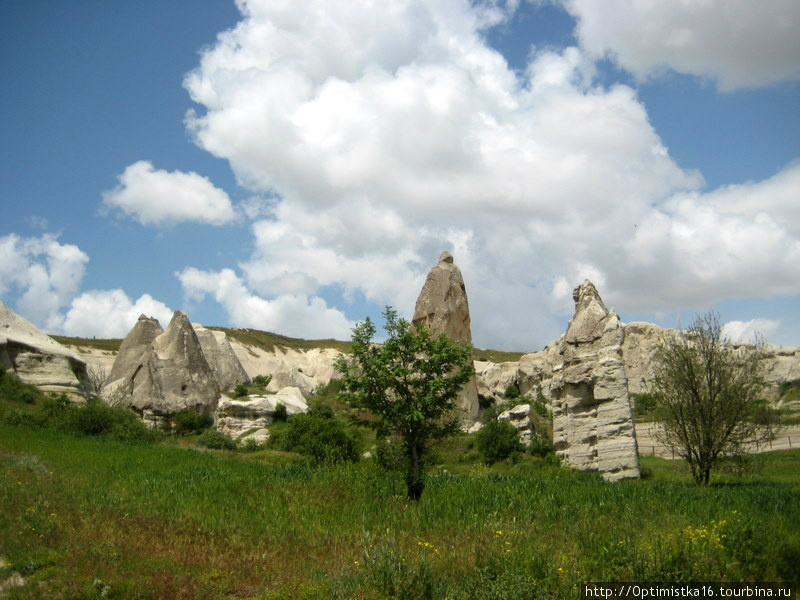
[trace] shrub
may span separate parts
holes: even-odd
[[[270,438],[271,445],[278,445],[282,450],[296,452],[308,457],[316,464],[326,464],[343,462],[347,461],[354,462],[360,458],[361,440],[357,433],[336,419],[309,413],[302,415],[297,415],[288,419],[286,429],[280,435]]]
[[[273,417],[274,421],[278,422],[282,422],[286,421],[288,417],[288,413],[287,408],[283,403],[277,403],[275,407],[275,411]]]
[[[506,388],[504,394],[504,398],[509,399],[515,399],[520,397],[520,391],[519,387],[516,383],[512,382]]]
[[[236,442],[228,436],[214,429],[207,429],[199,435],[196,441],[197,445],[210,449],[227,450],[232,450],[236,449]]]
[[[271,381],[272,377],[271,375],[256,375],[252,381],[253,385],[265,388],[268,386]]]
[[[657,405],[657,399],[655,395],[651,393],[642,393],[638,394],[632,394],[631,397],[633,413],[635,417],[645,417],[650,415],[655,409]]]
[[[534,435],[528,448],[529,454],[543,458],[544,458],[549,454],[553,452],[554,448],[551,440],[544,436],[540,435]]]
[[[12,372],[7,372],[4,368],[0,367],[0,398],[15,402],[27,404],[34,404],[44,397],[41,391],[33,385],[24,383]]]
[[[189,409],[183,409],[172,415],[172,424],[174,433],[178,435],[186,435],[201,431],[210,427],[213,425],[213,419],[210,415],[201,414]]]
[[[242,384],[237,384],[234,389],[234,393],[236,397],[240,397],[247,396],[248,394],[248,387]]]
[[[52,428],[68,433],[89,436],[102,436],[121,441],[134,442],[151,442],[157,439],[158,433],[149,429],[134,413],[127,409],[108,406],[99,400],[91,399],[82,405],[72,403],[65,394],[47,399],[44,403],[41,414],[37,420],[40,426]]]
[[[405,467],[405,450],[401,440],[396,436],[381,436],[376,440],[376,444],[373,456],[375,463],[385,470],[390,471],[402,471]]]
[[[315,398],[310,401],[308,415],[325,419],[332,419],[334,416],[334,412],[332,407],[319,399]]]
[[[507,421],[499,421],[495,420],[488,423],[477,433],[477,443],[479,451],[483,459],[487,464],[491,464],[507,458],[513,454],[523,451],[524,449],[520,441],[517,429]]]

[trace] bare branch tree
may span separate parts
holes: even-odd
[[[757,422],[756,414],[761,404],[761,394],[765,385],[762,372],[763,344],[732,346],[722,338],[722,327],[717,314],[710,313],[698,317],[688,331],[663,336],[657,357],[656,369],[652,384],[662,416],[663,429],[659,435],[659,439],[687,461],[697,485],[708,485],[711,469],[723,459],[740,456],[746,452],[749,444],[774,438],[775,430],[770,425]]]

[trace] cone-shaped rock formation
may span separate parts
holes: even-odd
[[[230,344],[226,335],[223,331],[212,330],[199,325],[192,325],[200,343],[204,355],[214,374],[220,390],[229,390],[234,389],[236,385],[250,383],[250,379]]]
[[[117,379],[110,379],[108,387],[116,390],[115,394],[122,394],[127,404],[137,411],[148,424],[155,426],[165,425],[171,414],[183,409],[190,409],[203,414],[213,415],[219,399],[219,388],[213,372],[204,355],[199,340],[186,315],[176,310],[167,329],[159,334],[160,324],[154,319],[141,317],[125,340],[112,370]]]
[[[416,326],[420,323],[424,323],[435,337],[444,334],[452,341],[462,343],[471,343],[470,315],[465,285],[459,268],[454,264],[453,258],[448,252],[442,252],[438,263],[429,273],[416,303],[412,325]],[[474,376],[462,390],[456,405],[467,420],[477,419],[479,406],[476,380]]]

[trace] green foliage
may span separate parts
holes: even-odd
[[[90,348],[107,352],[107,353],[118,352],[123,339],[105,339],[85,338],[51,335],[50,337],[57,342],[66,346],[70,346]]]
[[[632,394],[631,397],[632,408],[634,417],[642,418],[651,417],[657,407],[657,396],[652,393],[641,393],[637,394]]]
[[[234,389],[234,393],[236,397],[243,397],[248,395],[248,387],[243,384],[237,384]]]
[[[395,598],[405,600],[431,600],[442,597],[443,591],[437,581],[429,557],[422,554],[412,557],[406,557],[396,544],[382,541],[375,545],[368,546],[364,553],[362,564],[365,571],[368,585],[378,590],[386,598]]]
[[[656,357],[656,366],[652,385],[662,419],[663,429],[659,439],[687,461],[697,485],[708,485],[711,470],[723,459],[746,453],[748,443],[769,440],[774,434],[773,426],[755,422],[761,394],[765,386],[761,361],[763,357],[760,346],[732,347],[723,343],[721,322],[715,313],[698,316],[688,331],[679,335],[664,337]]]
[[[361,451],[361,441],[358,433],[330,415],[324,409],[290,417],[286,423],[286,428],[271,437],[269,441],[270,446],[305,455],[315,464],[333,464],[343,462],[355,462],[359,460]]]
[[[545,458],[552,456],[555,460],[555,464],[559,464],[553,453],[554,451],[554,447],[552,441],[547,435],[536,434],[532,436],[530,444],[527,449],[528,453],[539,458]]]
[[[504,398],[509,399],[518,399],[520,396],[520,390],[518,384],[512,381],[506,388],[504,394]]]
[[[743,485],[715,472],[713,486],[697,489],[679,462],[643,456],[642,465],[653,473],[649,479],[608,483],[596,476],[553,468],[525,457],[517,465],[464,465],[461,472],[431,474],[422,501],[414,504],[396,496],[404,487],[402,476],[376,468],[370,460],[313,469],[302,463],[269,463],[270,451],[249,454],[188,451],[182,446],[125,444],[86,436],[68,436],[52,430],[0,425],[0,546],[9,569],[0,571],[0,580],[12,570],[25,571],[27,586],[6,592],[9,598],[98,599],[107,585],[114,600],[150,598],[258,598],[264,600],[328,600],[422,598],[461,600],[575,600],[584,581],[797,581],[800,577],[800,449],[760,455],[766,466]],[[239,568],[231,565],[263,565],[268,560],[269,568]]]
[[[172,415],[171,419],[173,432],[178,436],[188,435],[199,432],[212,426],[213,424],[213,419],[210,415],[202,414],[190,409],[182,409]]]
[[[214,429],[206,429],[196,438],[196,444],[202,447],[219,450],[235,450],[237,446],[235,441],[228,436]]]
[[[256,375],[252,381],[253,385],[264,388],[268,386],[272,379],[272,375]]]
[[[288,348],[299,350],[307,350],[317,348],[333,348],[345,352],[350,352],[350,343],[331,339],[309,340],[294,338],[273,333],[249,328],[238,328],[208,327],[211,329],[224,332],[230,337],[243,344],[255,347],[270,352],[277,347]]]
[[[277,403],[275,407],[275,411],[273,417],[274,421],[279,422],[284,422],[288,419],[288,414],[287,407],[281,403]]]
[[[8,372],[2,367],[0,367],[0,398],[15,403],[34,404],[44,398],[44,394],[33,385],[22,383],[16,375],[12,372]]]
[[[406,467],[407,460],[405,450],[402,439],[395,435],[386,435],[379,437],[376,441],[375,448],[373,454],[373,458],[376,464],[386,471],[395,471],[402,472]]]
[[[351,405],[368,410],[377,418],[375,425],[381,433],[394,433],[402,438],[407,460],[406,480],[408,497],[418,501],[424,489],[423,472],[424,459],[432,441],[454,434],[458,429],[458,420],[455,414],[455,402],[461,389],[474,373],[469,346],[454,343],[444,335],[434,338],[425,326],[421,325],[414,332],[408,322],[398,317],[396,312],[388,306],[384,312],[387,340],[379,346],[372,343],[376,330],[369,317],[354,328],[352,338],[353,356],[351,360],[340,358],[336,365],[337,371],[342,374],[342,386]]]
[[[521,453],[525,449],[519,440],[519,431],[507,421],[501,420],[495,420],[488,423],[476,434],[478,449],[482,458],[488,465],[511,457],[516,453]]]
[[[61,395],[45,400],[41,413],[35,420],[41,426],[73,434],[87,436],[99,436],[126,442],[152,442],[158,439],[158,433],[148,428],[134,413],[127,409],[109,406],[98,400],[91,399],[82,404],[73,403],[62,393]]]

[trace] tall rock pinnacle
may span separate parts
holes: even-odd
[[[442,252],[438,263],[429,273],[417,300],[412,325],[416,326],[420,323],[424,323],[435,337],[444,334],[452,341],[462,343],[471,343],[470,315],[465,285],[459,268],[454,264],[453,257],[447,252]],[[479,406],[475,376],[462,389],[457,405],[464,417],[473,421],[477,418]]]
[[[638,451],[622,352],[624,330],[616,314],[606,308],[595,287],[590,281],[586,280],[572,292],[577,308],[559,348],[560,366],[556,367],[551,385],[553,396],[553,435],[556,452],[566,465],[574,469],[599,471],[607,481],[639,476]]]

